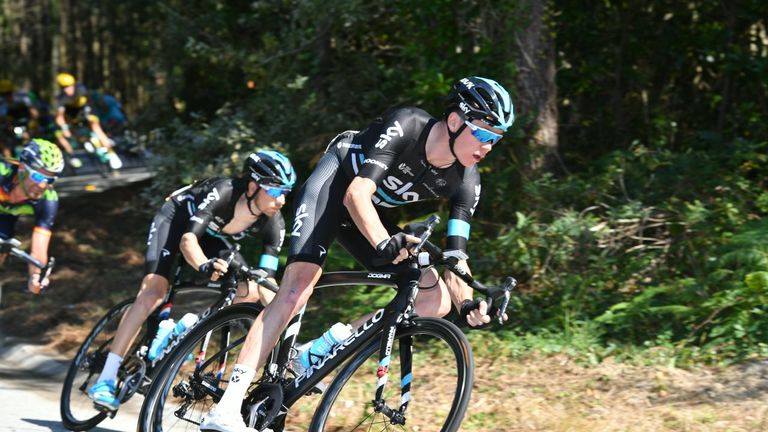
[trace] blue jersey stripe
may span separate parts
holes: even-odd
[[[270,255],[264,254],[260,256],[259,267],[269,269],[275,271],[278,269],[279,260],[277,257]]]
[[[404,201],[399,201],[394,199],[387,195],[381,187],[378,187],[376,193],[378,196],[388,202],[393,204],[400,205],[408,204],[408,202]]]
[[[467,222],[457,219],[451,219],[448,221],[447,236],[459,236],[469,240],[470,226]]]

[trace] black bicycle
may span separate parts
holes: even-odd
[[[214,312],[232,303],[236,294],[238,281],[251,280],[274,291],[278,288],[267,279],[266,272],[260,269],[251,269],[244,265],[231,262],[240,246],[236,244],[229,252],[228,259],[234,271],[229,271],[222,280],[201,285],[181,280],[181,266],[177,269],[172,286],[164,302],[145,322],[122,363],[118,373],[117,390],[119,399],[124,403],[136,393],[144,393],[173,348],[178,345],[187,333],[172,338],[155,359],[149,360],[148,352],[161,320],[167,318],[177,319],[190,312],[198,314],[198,323]],[[93,428],[108,416],[114,417],[115,411],[105,412],[94,406],[87,393],[103,369],[113,339],[123,315],[136,298],[129,298],[112,307],[96,324],[78,350],[69,368],[63,385],[60,403],[60,411],[63,425],[68,429],[81,431]]]
[[[443,265],[488,298],[501,324],[516,280],[509,276],[502,285],[486,288],[457,266],[458,259],[443,257],[442,251],[426,240],[439,219],[433,215],[426,223],[421,243],[415,248],[407,273],[401,274],[382,272],[331,272],[323,274],[314,289],[321,289],[333,286],[391,286],[399,289],[387,307],[378,310],[346,340],[338,345],[319,362],[300,375],[290,367],[297,354],[294,344],[301,325],[303,310],[291,320],[266,364],[262,375],[252,384],[242,405],[241,413],[246,424],[258,430],[283,431],[292,406],[305,395],[312,393],[315,385],[341,367],[324,393],[308,428],[312,431],[366,431],[398,429],[455,431],[459,429],[469,402],[473,380],[474,362],[471,348],[465,336],[457,326],[447,320],[415,316],[414,308],[421,268],[436,264]],[[264,308],[255,304],[238,304],[219,311],[191,332],[172,353],[157,375],[144,399],[137,429],[143,432],[194,430],[204,415],[223,395],[226,382],[253,320]],[[388,377],[399,373],[400,386],[386,386]],[[206,344],[215,334],[220,344]],[[194,364],[185,360],[191,355],[199,359]]]

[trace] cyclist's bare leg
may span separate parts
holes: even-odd
[[[59,145],[66,154],[72,155],[74,151],[68,140],[61,135],[57,135],[57,141]]]
[[[314,286],[322,273],[321,267],[316,264],[305,262],[293,262],[287,266],[281,283],[281,287],[274,299],[256,318],[249,331],[238,359],[236,363],[257,369],[262,366],[291,317],[297,313],[310,297]]]
[[[416,299],[416,312],[419,316],[438,317],[442,317],[448,314],[451,310],[451,301],[448,289],[443,279],[439,277],[435,269],[431,268],[422,272],[421,278],[419,282],[420,289]],[[350,323],[353,328],[357,329],[367,321],[375,312],[372,312]]]
[[[153,311],[161,304],[169,288],[169,281],[165,277],[155,274],[148,274],[144,278],[139,292],[135,301],[126,312],[122,319],[110,348],[111,352],[123,357],[137,335],[142,325]]]

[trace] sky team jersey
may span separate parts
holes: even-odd
[[[342,168],[349,178],[360,176],[373,180],[378,188],[372,198],[375,205],[381,207],[393,207],[419,201],[440,198],[450,198],[451,207],[448,225],[448,249],[465,251],[470,229],[469,221],[479,201],[481,190],[480,176],[475,166],[465,167],[457,162],[446,168],[433,167],[427,160],[425,147],[428,134],[437,121],[424,111],[417,108],[402,108],[390,112],[375,121],[362,131],[342,134],[331,143],[342,159]]]
[[[247,192],[247,184],[245,180],[222,177],[216,177],[203,180],[175,191],[169,196],[168,200],[174,202],[178,210],[185,211],[190,215],[186,231],[194,233],[199,239],[206,234],[221,237],[226,236],[238,241],[246,236],[257,236],[263,239],[263,252],[259,262],[259,267],[269,270],[276,271],[278,263],[278,256],[283,244],[285,233],[285,223],[280,211],[271,217],[261,216],[249,227],[239,233],[233,234],[225,234],[221,231],[234,217],[235,204],[243,193]]]
[[[15,217],[26,215],[35,215],[35,227],[49,231],[52,229],[59,206],[58,196],[55,190],[48,188],[39,200],[27,200],[16,203],[11,203],[9,199],[11,190],[19,182],[17,177],[19,166],[17,162],[5,160],[0,160],[0,214]]]

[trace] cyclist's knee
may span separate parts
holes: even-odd
[[[305,262],[293,262],[286,268],[284,276],[280,284],[281,288],[278,292],[276,300],[280,302],[291,306],[295,312],[308,301],[313,291],[313,287],[322,272],[321,267],[317,264]]]
[[[432,289],[424,290],[420,290],[417,297],[417,313],[423,316],[442,317],[450,313],[452,306],[450,295],[444,282],[441,277],[437,282],[437,286]]]
[[[162,300],[167,293],[169,286],[167,279],[161,276],[154,274],[149,274],[143,279],[141,288],[136,298],[136,304],[149,310],[154,309]]]

